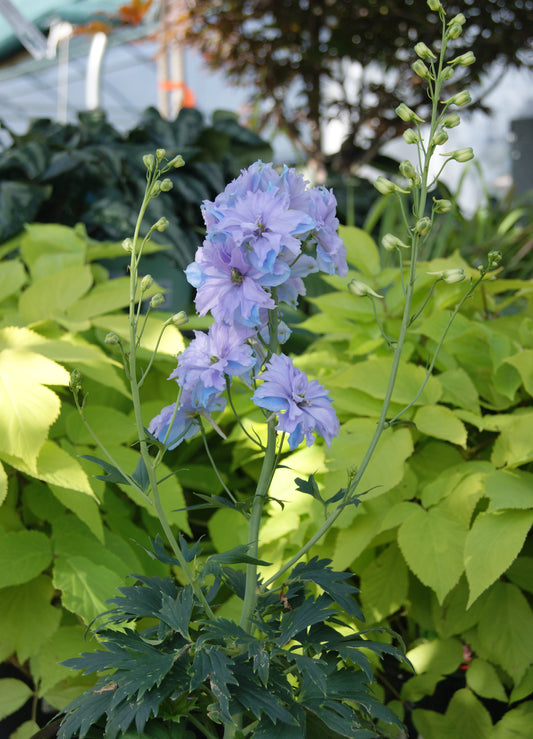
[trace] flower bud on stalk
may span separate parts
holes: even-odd
[[[432,79],[432,74],[428,68],[421,59],[417,59],[411,66],[412,69],[417,75],[423,79],[428,80]]]
[[[474,158],[474,154],[471,146],[466,148],[460,149],[451,152],[445,153],[441,153],[441,155],[462,163],[467,162]]]
[[[188,317],[185,311],[180,311],[173,315],[168,321],[178,328],[184,325],[188,322]]]
[[[468,66],[474,64],[476,60],[475,56],[471,50],[465,53],[447,63],[451,65]]]
[[[161,232],[165,231],[168,227],[169,226],[169,222],[167,218],[165,217],[161,217],[154,225],[154,229],[160,232]]]
[[[459,114],[455,113],[445,117],[442,124],[446,128],[454,128],[460,124],[460,119]]]
[[[166,154],[166,150],[163,148],[158,148],[156,151],[156,155],[157,161],[158,163],[162,161]]]
[[[458,23],[452,22],[449,26],[446,32],[446,39],[451,40],[457,39],[462,33],[462,26]]]
[[[441,71],[440,75],[440,79],[443,81],[447,81],[451,80],[454,75],[454,69],[450,66],[445,66]]]
[[[170,166],[174,168],[180,168],[180,167],[184,166],[185,162],[182,156],[181,155],[177,155],[169,162],[169,166]]]
[[[70,373],[70,378],[69,387],[72,392],[76,393],[80,391],[82,387],[81,379],[82,380],[79,370],[75,369]]]
[[[424,42],[420,42],[415,45],[414,50],[418,57],[424,60],[435,60],[436,58],[435,54],[430,50]]]
[[[385,195],[397,192],[407,193],[409,191],[399,187],[399,186],[382,176],[379,176],[376,180],[374,184],[376,188],[381,194]]]
[[[173,183],[172,182],[169,178],[166,178],[160,182],[160,188],[162,192],[166,192],[170,191],[173,187]]]
[[[153,155],[151,154],[147,154],[143,156],[143,162],[147,170],[150,172],[153,170],[155,164],[155,160]]]
[[[383,300],[383,297],[370,288],[366,283],[356,280],[351,280],[348,286],[349,291],[354,295],[358,297],[363,297],[372,296]]]
[[[443,144],[447,142],[449,137],[447,133],[443,130],[438,130],[432,138],[430,142],[430,146],[438,146]]]
[[[457,24],[461,26],[463,26],[464,25],[466,21],[466,17],[461,13],[460,13],[455,16],[449,21],[448,25]]]
[[[410,246],[406,244],[393,234],[387,233],[382,239],[382,245],[386,250],[391,251],[395,249],[400,248],[409,249]]]
[[[502,261],[503,256],[501,251],[492,251],[488,253],[488,269],[490,270],[495,268],[499,266]]]
[[[472,99],[470,93],[465,90],[454,95],[448,99],[442,102],[447,105],[453,104],[459,106],[463,106],[471,102]]]
[[[157,293],[151,298],[150,303],[150,307],[153,308],[157,308],[164,304],[165,300],[164,296],[160,293]]]
[[[443,214],[448,212],[452,209],[452,204],[450,200],[444,199],[433,199],[434,209],[435,213]]]
[[[442,10],[442,6],[440,2],[440,0],[427,0],[427,4],[431,11],[438,12]]]
[[[415,178],[417,173],[412,163],[408,160],[405,160],[400,163],[399,168],[400,174],[407,179],[411,180]]]
[[[418,134],[414,131],[411,129],[407,129],[407,130],[403,132],[402,136],[406,143],[409,144],[416,144],[419,142],[420,138]]]
[[[423,217],[418,220],[413,229],[414,233],[415,233],[421,236],[425,236],[430,232],[432,224],[431,219],[427,217]]]
[[[119,338],[115,333],[111,332],[109,332],[106,336],[104,340],[105,344],[108,345],[115,345],[119,344]]]
[[[404,103],[401,103],[395,110],[396,115],[405,122],[424,122],[424,120],[420,117],[411,109]]]
[[[149,289],[152,285],[154,281],[152,276],[148,274],[143,277],[141,281],[141,292],[144,292]]]
[[[126,252],[131,253],[133,249],[133,241],[132,239],[128,237],[122,241],[122,247]]]
[[[428,274],[435,276],[440,280],[442,280],[448,284],[454,284],[463,281],[465,278],[465,274],[463,268],[455,268],[433,272],[428,272]]]

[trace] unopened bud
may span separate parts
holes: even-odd
[[[408,193],[410,191],[400,188],[399,186],[387,179],[380,175],[375,181],[374,185],[379,192],[384,195],[390,194],[396,192]]]
[[[459,106],[463,106],[471,102],[472,99],[470,93],[466,90],[464,90],[454,95],[450,98],[442,102],[448,105],[453,104]]]
[[[131,253],[133,249],[133,241],[131,238],[127,238],[122,241],[122,247],[126,252]]]
[[[492,251],[488,253],[488,269],[493,269],[500,265],[503,258],[502,251]]]
[[[417,235],[423,236],[427,235],[431,229],[432,224],[431,219],[427,217],[423,217],[418,220],[413,229],[414,233],[419,234]]]
[[[80,372],[75,368],[70,374],[70,378],[69,387],[71,391],[76,392],[80,390],[82,386],[81,382],[82,378]]]
[[[179,168],[183,166],[184,166],[185,162],[182,156],[180,155],[176,155],[169,163],[169,165],[175,168]]]
[[[453,67],[449,66],[445,66],[441,71],[439,76],[441,81],[448,81],[452,79],[454,75],[454,71]]]
[[[143,162],[147,170],[150,172],[153,170],[155,164],[155,160],[153,155],[151,154],[145,154],[143,157]]]
[[[349,291],[354,295],[358,297],[364,297],[371,296],[382,299],[382,296],[377,293],[365,283],[357,280],[351,280],[348,286]]]
[[[420,117],[411,109],[405,104],[401,103],[395,110],[396,115],[405,122],[424,122],[422,118]]]
[[[161,190],[161,182],[157,179],[153,184],[151,191],[151,193],[152,197],[156,197],[160,194]]]
[[[105,344],[110,345],[117,345],[120,341],[118,336],[114,333],[113,332],[109,332],[106,336],[104,340]]]
[[[173,187],[172,181],[168,178],[163,179],[160,184],[161,186],[161,190],[162,192],[166,192],[170,191]]]
[[[440,280],[444,281],[448,284],[452,284],[460,282],[465,279],[464,269],[460,268],[451,269],[443,270],[435,272],[428,272],[428,274],[435,276]]]
[[[154,225],[154,229],[155,229],[160,232],[161,232],[165,231],[168,227],[169,226],[169,222],[167,218],[165,217],[161,217]]]
[[[148,274],[143,277],[141,281],[141,291],[144,292],[149,289],[152,285],[154,281],[152,276]]]
[[[173,315],[171,319],[172,324],[178,328],[184,325],[188,322],[188,317],[185,311],[180,311]]]
[[[466,18],[463,13],[459,13],[450,20],[448,24],[449,25],[456,23],[462,26],[466,23]]]
[[[433,198],[433,208],[435,213],[443,214],[448,212],[452,209],[452,204],[450,200],[444,199],[437,199]]]
[[[400,248],[408,249],[410,246],[406,244],[393,234],[387,233],[382,239],[382,245],[386,250],[391,251]]]
[[[158,163],[162,161],[166,154],[166,150],[163,148],[158,148],[156,151],[156,155],[157,161]]]
[[[441,6],[440,0],[427,0],[427,4],[431,11],[437,12],[441,10],[442,8],[442,4]]]
[[[420,77],[423,79],[430,80],[432,76],[428,68],[421,59],[417,59],[411,66],[412,70]]]
[[[458,38],[462,33],[462,26],[458,23],[452,22],[448,27],[446,31],[446,39],[452,40]]]
[[[471,50],[461,55],[448,62],[450,65],[469,66],[475,63],[476,59],[474,54]]]
[[[443,126],[446,128],[453,128],[459,125],[460,123],[460,119],[459,114],[455,113],[445,117],[443,121]]]
[[[425,43],[420,42],[415,45],[414,50],[418,57],[422,59],[428,60],[432,60],[436,59],[435,54],[429,49]]]
[[[434,135],[431,140],[430,145],[435,146],[441,145],[447,142],[449,137],[447,133],[443,130],[439,130]]]
[[[416,175],[416,171],[412,163],[408,160],[405,160],[400,163],[399,168],[401,175],[407,179],[413,179]]]
[[[445,153],[441,153],[441,156],[445,156],[458,162],[464,163],[469,161],[474,158],[474,154],[471,147],[467,147],[465,148],[456,150],[451,152]]]
[[[164,304],[165,300],[164,296],[160,293],[157,293],[151,298],[150,303],[150,307],[153,308],[157,308]]]
[[[418,134],[414,131],[411,129],[406,129],[408,130],[404,131],[402,135],[407,144],[415,144],[419,142],[420,138]]]

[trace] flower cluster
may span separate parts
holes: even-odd
[[[299,296],[305,295],[304,278],[312,272],[347,275],[345,246],[337,234],[336,201],[332,192],[323,187],[311,187],[301,175],[286,167],[280,173],[271,165],[259,161],[240,174],[213,202],[204,201],[202,210],[207,236],[186,272],[187,279],[196,289],[195,307],[201,316],[210,312],[215,320],[207,335],[200,331],[179,358],[177,368],[168,379],[177,379],[181,389],[179,405],[168,406],[151,422],[149,430],[171,448],[198,431],[200,415],[210,418],[211,412],[225,408],[224,390],[232,378],[239,377],[250,384],[260,379],[262,383],[252,396],[255,403],[279,416],[277,429],[289,434],[289,448],[295,448],[305,438],[308,445],[313,443],[312,431],[317,431],[329,444],[338,431],[338,422],[327,393],[316,381],[309,382],[304,373],[294,367],[288,356],[272,354],[272,347],[285,341],[290,332],[277,315],[281,302],[296,306]],[[276,326],[277,336],[270,337],[271,324]],[[271,358],[261,375],[262,364],[267,357]],[[268,321],[272,311],[277,317],[273,324]]]

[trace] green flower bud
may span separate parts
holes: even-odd
[[[417,235],[423,236],[427,235],[431,229],[432,224],[431,219],[427,217],[423,217],[418,220],[413,229],[414,233],[419,234]]]
[[[152,197],[156,197],[160,194],[161,190],[161,183],[158,179],[152,184],[151,195]]]
[[[175,168],[179,168],[183,166],[184,166],[185,162],[182,156],[180,155],[176,155],[169,163],[169,165]]]
[[[173,183],[172,182],[169,178],[165,178],[160,184],[161,186],[161,190],[162,192],[166,192],[170,191],[173,187]]]
[[[434,212],[440,214],[449,212],[452,207],[452,202],[446,199],[437,199],[433,199],[434,208]]]
[[[439,76],[442,81],[447,81],[451,80],[454,75],[454,71],[453,67],[449,66],[445,66],[441,71],[440,76]]]
[[[448,284],[452,284],[457,283],[465,279],[464,269],[460,268],[451,269],[443,270],[435,272],[428,272],[428,274],[436,276],[439,280],[443,280]]]
[[[380,295],[370,288],[366,283],[356,280],[351,280],[348,286],[349,291],[354,295],[358,297],[364,297],[371,296],[382,299],[383,296]]]
[[[144,292],[149,289],[152,285],[154,281],[152,276],[148,274],[143,277],[141,281],[141,291]]]
[[[143,162],[147,170],[150,172],[153,170],[155,164],[155,160],[153,155],[151,154],[145,154],[143,157]]]
[[[472,99],[470,93],[466,90],[464,90],[454,95],[450,98],[442,102],[445,104],[449,105],[453,104],[459,106],[463,106],[471,102]]]
[[[428,60],[432,60],[436,59],[435,54],[429,49],[425,43],[420,42],[415,45],[414,50],[418,57],[422,59]]]
[[[165,217],[161,217],[154,225],[154,229],[155,229],[160,232],[161,232],[165,231],[168,227],[169,226],[169,222],[167,218]]]
[[[173,315],[170,319],[173,325],[179,328],[184,325],[188,322],[188,317],[185,311],[180,311]]]
[[[411,66],[412,70],[420,77],[423,79],[430,80],[432,76],[428,68],[421,59],[417,59]]]
[[[419,142],[420,138],[418,134],[414,131],[411,129],[407,129],[407,130],[403,132],[402,136],[404,140],[405,140],[407,144],[415,144]]]
[[[386,250],[391,251],[400,248],[408,249],[411,247],[402,241],[397,237],[392,234],[386,233],[382,240],[382,245]]]
[[[72,392],[78,392],[82,387],[82,378],[80,372],[75,368],[70,374],[70,378],[69,387]]]
[[[157,308],[164,304],[165,300],[164,296],[160,293],[157,293],[151,298],[150,303],[150,307],[153,308]]]
[[[131,238],[127,238],[122,241],[122,247],[126,252],[131,253],[133,249],[133,241]]]
[[[430,146],[436,146],[441,145],[447,142],[449,137],[447,133],[443,130],[438,130],[432,138],[430,142]]]
[[[400,163],[399,168],[401,175],[407,179],[414,179],[416,175],[416,171],[412,163],[408,160],[405,160]]]
[[[442,4],[441,6],[440,0],[427,0],[427,4],[431,11],[438,12],[442,9]]]
[[[405,122],[414,122],[416,121],[421,122],[425,121],[421,118],[411,109],[405,104],[401,103],[395,110],[396,115]]]
[[[166,154],[166,150],[163,148],[158,148],[156,151],[156,155],[157,161],[158,163],[162,161]]]
[[[446,31],[445,37],[449,40],[457,39],[462,33],[462,26],[458,23],[452,23],[448,27]]]
[[[451,19],[448,23],[448,25],[454,24],[454,23],[458,24],[462,26],[466,23],[466,19],[464,15],[465,14],[459,13]]]
[[[457,57],[449,62],[450,65],[469,66],[475,63],[476,59],[474,53],[471,51],[469,51]]]
[[[374,184],[375,188],[382,194],[385,195],[390,194],[396,192],[397,187],[394,183],[387,179],[382,176],[379,176]]]
[[[454,113],[454,114],[449,115],[443,120],[443,124],[442,125],[446,128],[453,128],[459,125],[461,121],[460,122],[460,118],[458,114]]]
[[[445,153],[441,153],[441,156],[445,156],[458,162],[464,163],[469,161],[474,158],[474,154],[471,146],[466,148],[460,149],[451,152]]]
[[[488,253],[488,270],[493,269],[500,265],[503,258],[502,251],[492,251]]]
[[[110,345],[117,345],[120,341],[118,336],[114,333],[113,332],[109,332],[106,336],[104,340],[105,344]]]

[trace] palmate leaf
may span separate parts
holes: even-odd
[[[222,564],[244,564],[269,565],[272,563],[249,556],[248,553],[249,545],[245,544],[246,545],[239,545],[225,552],[211,556],[209,559]]]
[[[136,578],[143,584],[117,588],[122,596],[117,596],[107,601],[110,605],[115,605],[116,609],[108,612],[114,622],[123,622],[133,618],[158,617],[162,606],[162,598],[167,597],[174,600],[177,596],[176,586],[171,578],[162,578],[155,576],[150,577],[137,575]]]
[[[230,698],[229,685],[237,685],[237,681],[233,673],[234,661],[217,646],[207,645],[196,651],[193,659],[190,689],[193,690],[198,687],[208,678],[211,690],[216,699],[218,706],[210,711],[211,715],[215,718],[220,717],[224,722],[232,723],[229,707]]]
[[[106,686],[106,680],[101,680],[95,686],[91,692],[84,693],[76,698],[68,707],[65,719],[61,723],[57,736],[58,739],[69,739],[75,735],[78,739],[84,739],[92,725],[100,719],[110,705],[112,697],[112,692],[108,691],[98,692]]]
[[[297,725],[297,720],[285,707],[283,699],[280,695],[279,687],[279,680],[277,686],[273,681],[269,681],[269,685],[265,688],[259,683],[251,679],[245,674],[243,670],[237,670],[238,688],[232,691],[233,697],[245,710],[249,710],[257,718],[261,718],[262,715],[266,715],[273,723],[281,722],[282,724]]]
[[[281,620],[281,632],[279,636],[275,641],[278,646],[282,647],[300,632],[317,623],[321,623],[329,619],[340,612],[338,609],[331,609],[332,602],[329,596],[324,594],[320,596],[315,600],[309,598],[303,601],[301,605],[287,613],[285,613]]]
[[[158,614],[159,618],[172,629],[180,633],[185,639],[189,639],[188,629],[193,609],[194,599],[193,591],[191,585],[187,585],[179,590],[177,597],[173,597],[165,593],[162,594],[161,603],[161,607]]]
[[[302,582],[311,581],[318,585],[346,612],[353,617],[364,621],[364,615],[352,596],[358,589],[345,581],[352,577],[351,573],[334,571],[329,565],[332,560],[324,559],[319,560],[316,556],[306,563],[300,562],[292,571],[288,583],[298,581]]]
[[[102,475],[94,475],[95,478],[109,483],[118,483],[126,485],[131,485],[130,481],[113,465],[106,461],[90,455],[80,455],[80,457],[87,460],[95,463],[101,467],[106,474]]]

